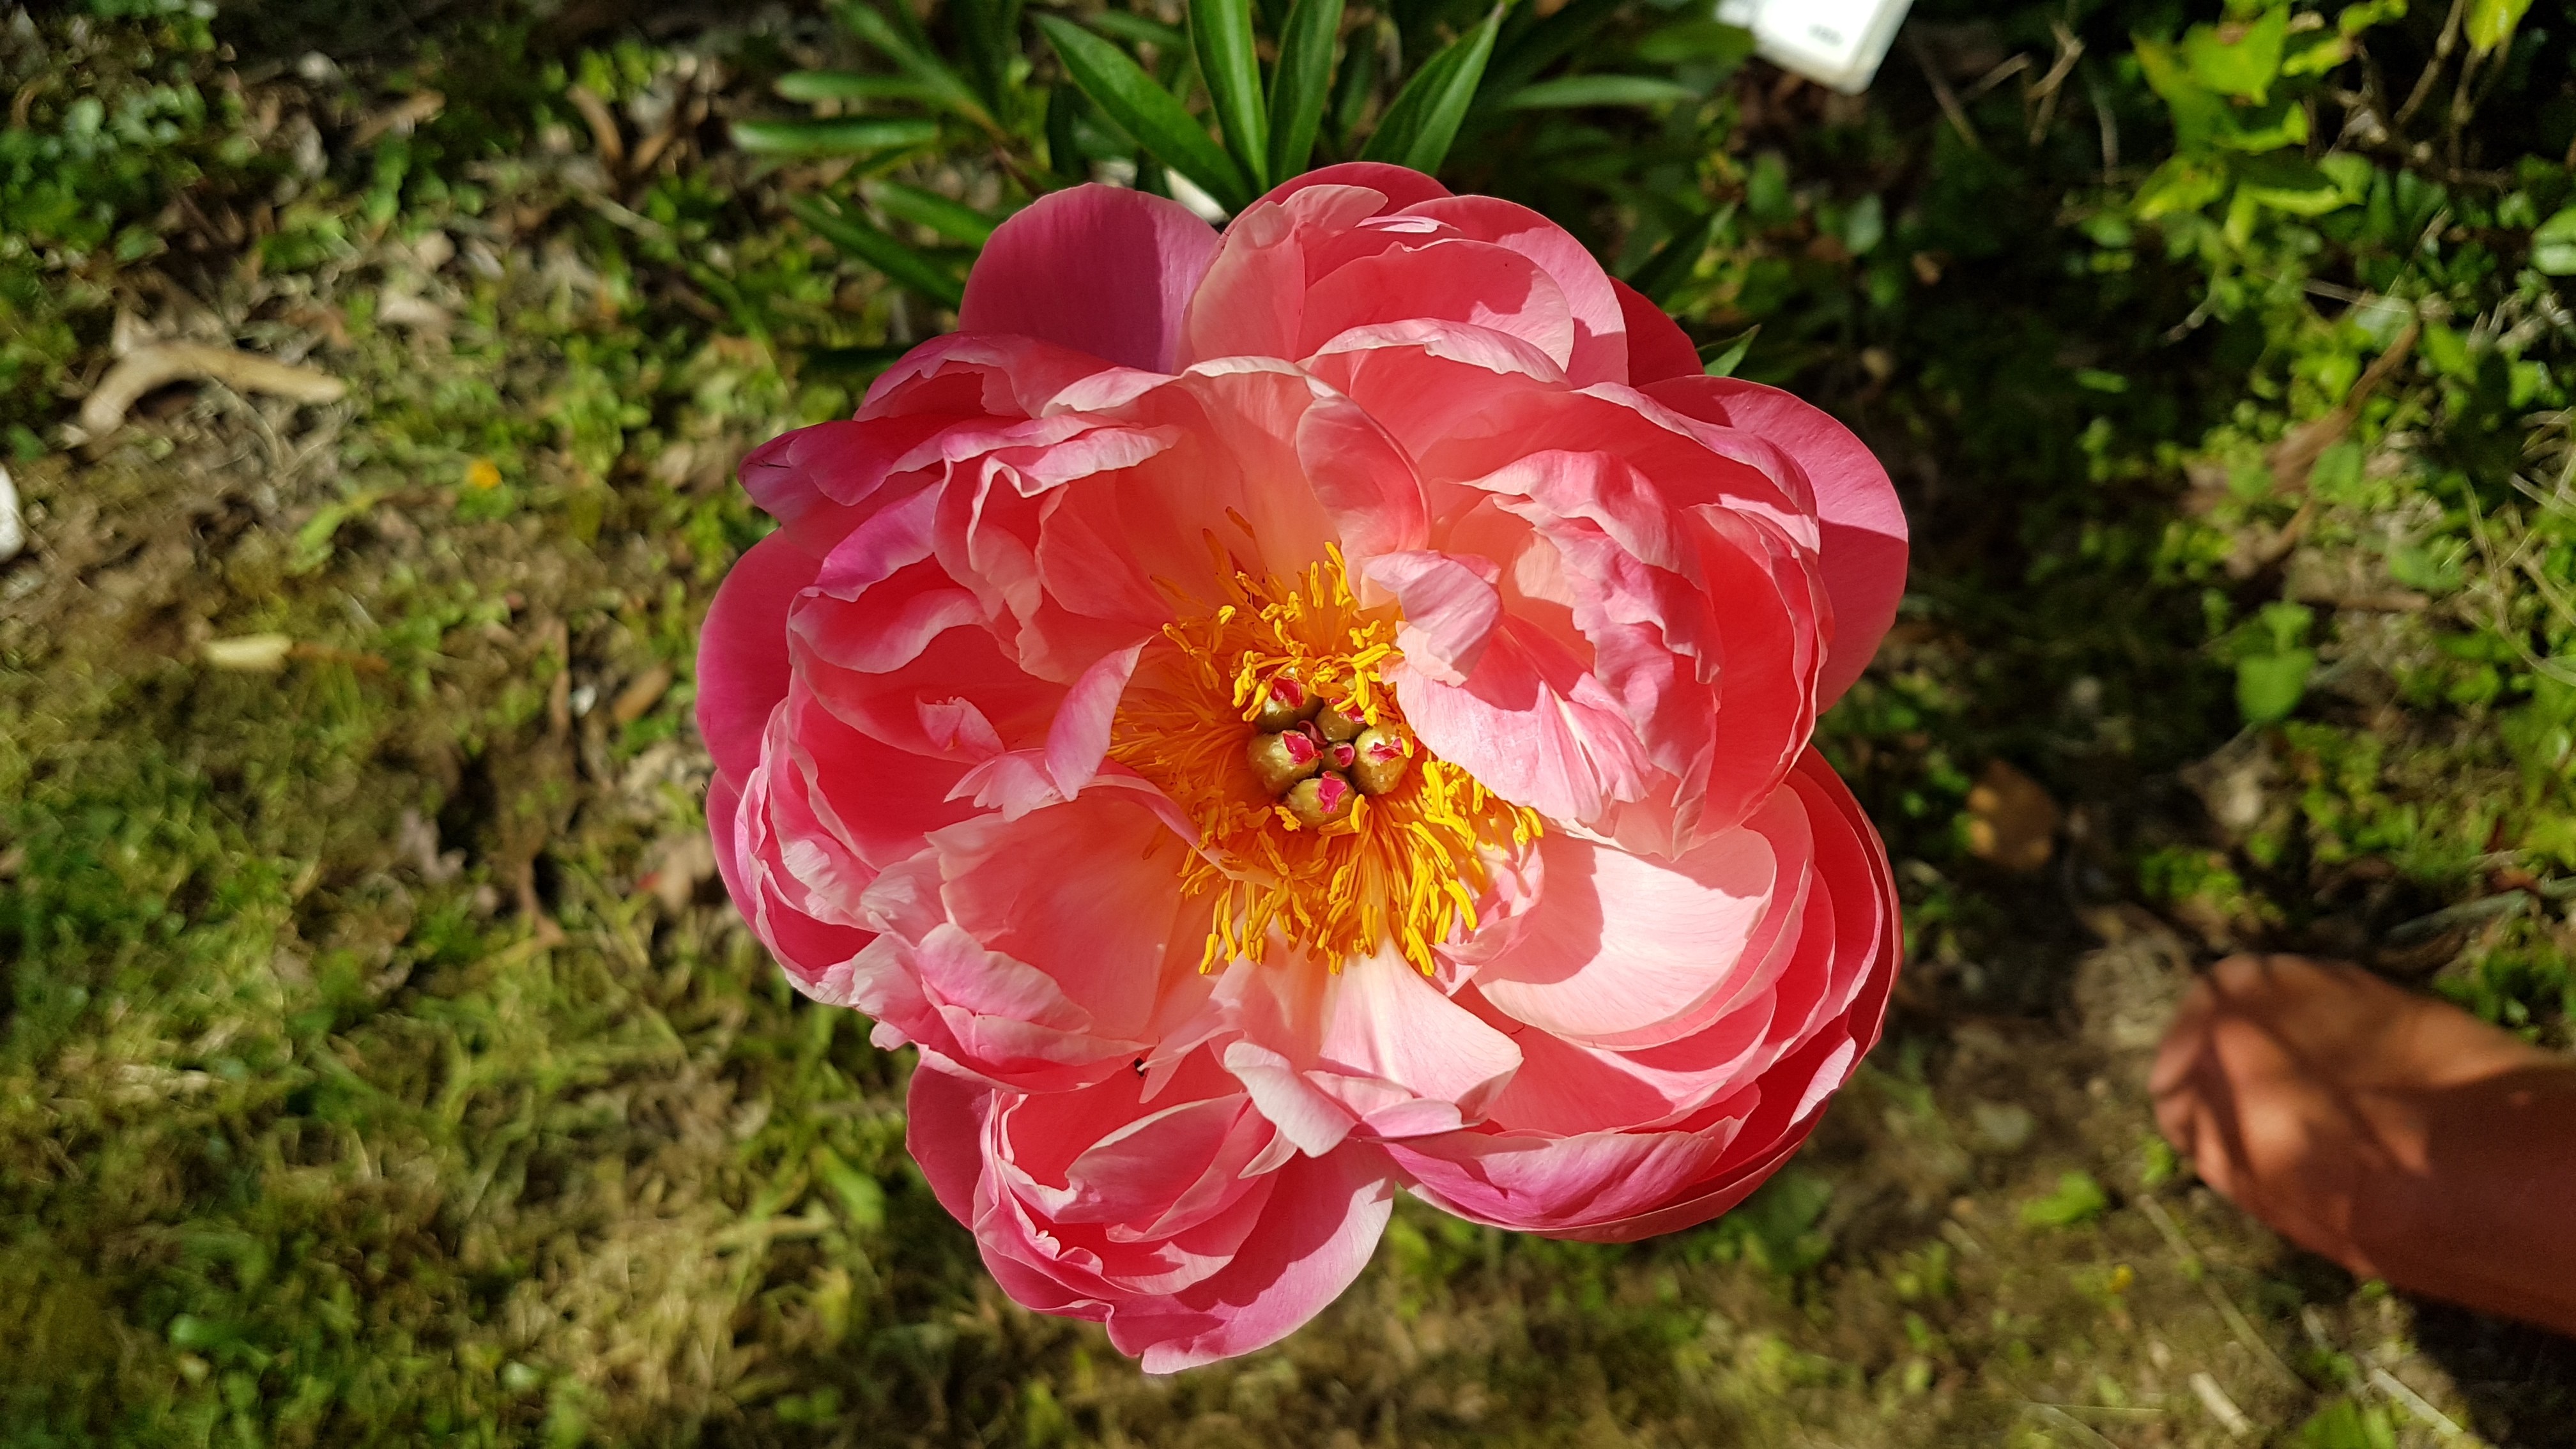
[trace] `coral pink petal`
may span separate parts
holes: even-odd
[[[1386,1164],[1376,1151],[1353,1145],[1319,1159],[1297,1158],[1280,1168],[1259,1226],[1231,1263],[1208,1279],[1167,1298],[1113,1307],[1106,1322],[1111,1340],[1121,1351],[1138,1357],[1147,1373],[1165,1374],[1268,1347],[1314,1318],[1352,1283],[1366,1265],[1391,1215],[1393,1187]]]
[[[1668,381],[1649,390],[1650,396],[1691,416],[1749,431],[1785,450],[1807,475],[1822,525],[1822,573],[1834,610],[1832,647],[1820,680],[1820,705],[1830,705],[1860,676],[1894,619],[1904,588],[1909,544],[1909,526],[1885,469],[1867,447],[1830,415],[1784,391],[1740,379],[1703,378]]]
[[[696,711],[698,725],[720,774],[741,782],[758,763],[762,737],[773,709],[788,693],[791,665],[786,619],[790,603],[814,580],[822,562],[782,534],[772,534],[749,549],[729,571],[709,609],[700,633]]]
[[[1178,203],[1131,190],[1087,184],[1042,197],[997,228],[971,271],[958,317],[961,332],[1020,334],[1082,351],[1120,365],[1158,371],[1171,369],[1185,309],[1218,248],[1216,232]]]
[[[943,1208],[962,1224],[973,1223],[977,1182],[982,1173],[981,1141],[995,1090],[931,1067],[918,1067],[912,1075],[907,1096],[906,1145]]]
[[[1537,212],[1511,202],[1483,195],[1439,198],[1405,207],[1402,216],[1432,218],[1472,239],[1498,245],[1531,259],[1555,282],[1568,309],[1575,335],[1566,365],[1567,380],[1579,387],[1598,382],[1629,382],[1632,374],[1624,303],[1600,263],[1573,236]]]
[[[1739,1122],[1723,1122],[1703,1131],[1638,1133],[1602,1132],[1562,1138],[1464,1132],[1388,1145],[1389,1156],[1414,1179],[1422,1193],[1444,1209],[1471,1221],[1523,1231],[1563,1230],[1655,1210],[1702,1179],[1721,1158]]]
[[[1524,341],[1564,369],[1572,355],[1578,331],[1562,289],[1535,260],[1503,246],[1457,238],[1418,248],[1391,248],[1344,264],[1316,281],[1307,292],[1294,356],[1308,356],[1351,329],[1419,320],[1442,321],[1501,332]]]
[[[1614,278],[1610,280],[1623,315],[1627,332],[1628,383],[1637,387],[1671,378],[1705,375],[1697,350],[1681,327],[1649,299],[1625,283]]]
[[[1775,891],[1805,863],[1777,859],[1771,841],[1753,829],[1724,830],[1677,859],[1660,861],[1553,832],[1542,840],[1546,890],[1513,949],[1482,966],[1476,982],[1485,999],[1507,1015],[1556,1035],[1580,1039],[1617,1036],[1656,1026],[1704,1001],[1727,981],[1726,967],[1741,960],[1772,905]]]
[[[1379,193],[1387,199],[1380,212],[1392,212],[1427,201],[1450,196],[1448,189],[1428,175],[1405,167],[1379,162],[1346,162],[1309,171],[1279,185],[1259,200],[1263,203],[1277,203],[1296,193],[1317,186],[1341,186],[1363,188]]]

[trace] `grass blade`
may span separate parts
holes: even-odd
[[[1576,108],[1594,106],[1642,106],[1699,100],[1701,92],[1667,79],[1635,75],[1591,74],[1556,78],[1522,87],[1502,103],[1505,109],[1519,110]]]
[[[779,76],[772,90],[783,99],[800,102],[895,100],[937,104],[943,99],[934,88],[908,76],[873,75],[839,71],[798,71]]]
[[[1307,169],[1332,87],[1334,53],[1345,0],[1294,0],[1280,33],[1280,55],[1269,98],[1270,133],[1267,154],[1268,182],[1276,186]],[[1354,38],[1354,48],[1365,43],[1365,36]]]
[[[1429,174],[1438,171],[1473,101],[1491,55],[1502,12],[1499,6],[1477,27],[1428,60],[1396,98],[1361,152],[1361,159],[1395,163]]]
[[[835,6],[834,13],[843,25],[868,44],[888,56],[900,69],[933,92],[942,104],[988,130],[998,129],[991,113],[964,79],[931,52],[899,31],[874,5],[855,1]]]
[[[1230,211],[1239,210],[1252,199],[1251,182],[1242,170],[1171,93],[1155,83],[1129,56],[1112,43],[1057,15],[1041,14],[1033,17],[1073,81],[1094,103],[1157,160],[1191,180]]]
[[[1188,0],[1189,32],[1226,146],[1257,192],[1267,188],[1269,120],[1253,38],[1251,0]]]
[[[951,240],[979,249],[999,224],[997,220],[949,198],[924,189],[892,181],[876,181],[865,185],[865,195],[887,216],[921,225]]]
[[[795,121],[738,121],[730,129],[735,146],[753,154],[784,156],[808,156],[873,153],[928,144],[938,139],[938,122],[920,118],[862,117]]]
[[[852,212],[831,210],[818,199],[800,196],[788,199],[789,210],[812,230],[895,281],[953,309],[962,301],[963,281],[946,268]]]

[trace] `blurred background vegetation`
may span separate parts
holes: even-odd
[[[2291,1251],[2191,1181],[2151,1130],[2141,1064],[2189,965],[2238,946],[2344,953],[2563,1049],[2576,1003],[2576,317],[2576,21],[2514,0],[1920,5],[1869,96],[1839,97],[1770,68],[1702,6],[1647,0],[1113,0],[82,2],[0,16],[0,938],[0,1444],[1857,1445],[2576,1445],[2576,1350],[2397,1295]],[[1140,1378],[1089,1328],[1022,1313],[998,1294],[901,1153],[903,1062],[789,991],[712,882],[690,705],[693,631],[717,578],[763,527],[729,480],[747,445],[849,410],[875,370],[942,326],[981,237],[1043,189],[1105,176],[1223,210],[1303,165],[1363,154],[1540,206],[1683,320],[1713,368],[1797,388],[1843,415],[1888,461],[1917,530],[1912,590],[1882,660],[1824,728],[1899,863],[1912,952],[1887,1041],[1789,1172],[1722,1223],[1626,1248],[1514,1239],[1407,1208],[1359,1286],[1282,1348],[1162,1382]]]

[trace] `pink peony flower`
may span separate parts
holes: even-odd
[[[1031,1308],[1103,1321],[1114,1343],[1159,1373],[1266,1346],[1321,1311],[1363,1268],[1399,1188],[1470,1220],[1578,1239],[1627,1240],[1703,1222],[1738,1202],[1793,1152],[1879,1030],[1899,951],[1884,849],[1808,736],[1888,628],[1903,581],[1907,531],[1882,469],[1836,422],[1780,391],[1704,376],[1682,332],[1541,216],[1388,166],[1348,165],[1282,186],[1218,234],[1169,201],[1091,186],[1043,198],[997,231],[969,280],[958,332],[921,345],[878,381],[855,419],[788,433],[745,459],[743,483],[780,524],[729,576],[704,626],[699,713],[718,770],[708,806],[726,885],[804,992],[872,1015],[880,1045],[916,1044],[911,1148],[1006,1290]]]

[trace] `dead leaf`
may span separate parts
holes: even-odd
[[[639,890],[652,894],[666,915],[677,916],[687,905],[699,887],[717,873],[717,865],[710,836],[704,831],[693,831],[666,839],[655,849],[652,866],[637,883]]]
[[[444,109],[445,96],[436,90],[423,90],[363,121],[352,136],[353,146],[365,147],[384,135],[409,136],[417,126],[434,118]]]
[[[2054,837],[2062,821],[2062,810],[2040,785],[2008,763],[2000,759],[1991,762],[1966,799],[1969,813],[1969,848],[1971,855],[2017,873],[2035,872],[2045,866],[2053,855]]]
[[[147,393],[173,382],[193,379],[218,381],[238,391],[270,394],[305,403],[321,404],[339,401],[348,391],[344,381],[313,369],[285,364],[236,349],[188,343],[160,343],[140,347],[117,362],[83,402],[78,423],[91,439],[102,438],[120,426],[134,403]]]
[[[208,665],[214,668],[238,672],[273,673],[281,670],[296,647],[292,637],[281,633],[262,633],[205,641],[201,654]]]
[[[668,690],[673,681],[673,672],[668,665],[656,665],[627,686],[613,702],[611,712],[613,719],[620,727],[632,724],[650,710]]]

